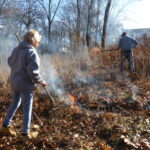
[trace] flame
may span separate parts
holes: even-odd
[[[76,101],[74,96],[70,94],[67,94],[66,103],[70,105],[76,105]]]
[[[66,104],[71,105],[68,111],[71,113],[79,113],[80,111],[80,109],[77,105],[77,104],[76,100],[74,96],[70,94],[67,94],[67,96],[66,101],[65,99]]]

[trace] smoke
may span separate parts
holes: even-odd
[[[130,90],[131,88],[132,98],[134,100],[136,100],[136,96],[138,91],[138,87],[135,85],[131,83],[129,85]]]
[[[1,37],[0,40],[0,65],[2,70],[2,68],[6,70],[8,69],[7,60],[9,56],[10,56],[12,51],[14,47],[16,47],[18,43],[14,40],[9,38],[5,38]]]
[[[122,75],[119,71],[119,67],[114,69],[111,65],[110,67],[106,66],[101,68],[97,61],[89,63],[91,62],[85,57],[86,56],[81,54],[76,56],[75,55],[70,57],[70,56],[54,54],[55,55],[45,55],[41,56],[41,73],[45,81],[47,82],[49,91],[53,92],[55,95],[59,97],[59,99],[65,103],[65,98],[66,100],[68,92],[69,90],[72,94],[77,91],[79,95],[85,94],[88,98],[91,101],[95,102],[100,100],[105,100],[109,103],[115,99],[121,98],[122,99],[129,94],[132,100],[136,100],[136,96],[138,92],[138,87],[132,83],[130,75],[126,72],[125,71]]]
[[[134,84],[133,84],[131,80],[131,76],[128,72],[124,71],[124,72],[120,74],[121,73],[117,73],[116,75],[117,79],[117,81],[124,83],[124,93],[126,94],[127,93],[131,93],[127,96],[131,96],[128,98],[131,100],[136,100],[136,98],[138,91],[138,87]]]
[[[46,82],[48,87],[48,89],[54,93],[59,96],[59,95],[63,95],[65,93],[63,87],[63,85],[54,66],[53,67],[53,63],[49,56],[50,55],[44,55],[42,56],[41,57],[41,74],[43,78]]]
[[[82,83],[86,84],[90,84],[94,83],[95,80],[94,77],[91,76],[93,75],[87,74],[87,71],[83,71],[80,69],[75,69],[76,74],[74,79],[73,80],[74,83],[78,83],[78,84]]]

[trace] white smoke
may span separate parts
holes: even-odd
[[[131,88],[132,99],[135,100],[136,100],[136,96],[138,92],[138,87],[135,85],[131,83],[129,85],[130,90]]]
[[[64,93],[63,85],[61,81],[58,76],[58,74],[56,70],[53,65],[53,62],[51,61],[49,56],[48,55],[45,55],[41,56],[41,73],[43,78],[46,82],[49,90],[53,92],[57,95],[60,96],[58,95],[63,95]]]
[[[0,37],[0,63],[1,71],[3,69],[8,70],[8,66],[7,61],[8,57],[10,56],[12,51],[17,45],[18,44],[16,40],[13,40],[9,38],[4,38]]]

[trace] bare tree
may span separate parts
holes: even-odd
[[[4,6],[7,1],[8,0],[0,0],[0,17],[2,13],[2,10]]]
[[[36,0],[26,0],[22,1],[16,2],[17,8],[17,12],[16,16],[17,15],[19,20],[20,20],[23,25],[24,23],[24,25],[27,30],[32,26],[30,25],[36,24],[38,19],[42,19],[40,17],[42,12],[41,12]]]
[[[86,39],[87,47],[90,48],[90,43],[91,39],[90,32],[92,20],[92,15],[94,3],[96,1],[92,0],[88,0],[88,10],[87,23],[86,37]]]
[[[106,38],[107,26],[108,21],[109,13],[111,6],[111,4],[112,0],[108,0],[105,11],[104,20],[102,33],[101,46],[103,48],[105,48],[105,42]]]
[[[103,0],[97,0],[96,3],[96,10],[97,8],[96,13],[97,13],[96,17],[96,21],[95,34],[95,41],[97,44],[98,39],[98,35],[100,31],[99,32],[100,24],[100,13],[101,13],[100,9],[102,1]]]
[[[81,28],[80,30],[81,20],[81,13],[80,9],[81,5],[81,0],[77,0],[77,19],[76,28],[77,32],[76,30],[77,34],[77,36],[80,37],[80,32]],[[80,38],[76,39],[78,40],[78,44],[80,39]]]
[[[82,42],[82,34],[83,30],[82,25],[83,27],[82,16],[83,16],[82,11],[82,0],[77,0],[73,1],[69,0],[67,4],[62,7],[62,12],[61,10],[59,15],[60,17],[60,22],[63,34],[63,36],[65,31],[66,38],[70,41],[70,46],[71,46],[73,51],[78,51],[79,48]]]
[[[48,0],[48,5],[45,0],[38,0],[39,3],[42,7],[46,15],[46,16],[48,23],[48,43],[51,39],[51,34],[52,24],[53,22],[59,7],[61,3],[61,0],[58,0],[57,4],[56,5],[54,9],[54,5],[52,0]]]

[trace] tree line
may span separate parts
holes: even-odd
[[[0,31],[1,36],[6,37],[13,37],[13,33],[17,33],[21,37],[23,33],[27,30],[31,28],[36,28],[41,34],[42,32],[44,46],[46,51],[51,51],[55,48],[56,50],[56,44],[58,49],[66,47],[71,47],[75,51],[79,50],[81,46],[86,46],[90,50],[93,46],[98,45],[104,48],[106,44],[109,34],[114,34],[110,32],[110,30],[117,33],[122,29],[122,25],[117,19],[120,13],[125,6],[131,2],[129,0],[125,0],[124,3],[119,0],[59,0],[0,0],[0,24],[5,25],[5,30]]]

